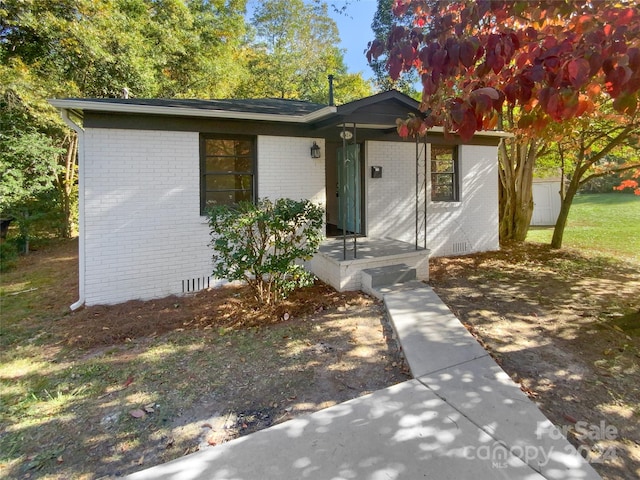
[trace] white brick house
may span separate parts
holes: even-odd
[[[309,199],[325,207],[328,238],[348,232],[358,241],[393,240],[400,246],[413,245],[420,254],[423,272],[429,266],[427,257],[498,249],[498,183],[497,144],[501,136],[495,132],[480,133],[468,144],[435,130],[419,141],[398,138],[394,119],[418,112],[417,102],[393,90],[338,107],[287,100],[215,100],[75,99],[51,100],[79,135],[80,298],[74,306],[117,303],[132,299],[149,299],[201,289],[220,281],[210,277],[212,269],[209,228],[203,212],[207,204],[268,197],[277,198]],[[357,275],[341,283],[325,271],[333,267],[315,258],[311,265],[318,275],[338,288],[359,288]],[[342,267],[347,270],[368,256],[358,254]],[[319,158],[310,158],[314,142],[320,148]]]

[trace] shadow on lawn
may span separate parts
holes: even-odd
[[[515,247],[506,247],[500,252],[433,260],[432,283],[437,293],[502,366],[531,396],[550,420],[565,429],[574,445],[585,448],[595,456],[614,449],[618,454],[604,463],[593,465],[604,478],[634,478],[640,475],[640,390],[640,338],[634,334],[640,303],[640,277],[637,266],[601,257],[586,256],[570,250],[552,250],[546,245],[526,244]],[[615,438],[602,438],[603,431],[585,432],[585,425],[615,429]]]
[[[178,331],[154,338],[144,337],[117,345],[78,352],[60,352],[52,362],[3,380],[17,386],[14,391],[2,391],[2,404],[12,406],[13,416],[3,419],[4,426],[0,446],[8,463],[2,473],[9,477],[55,475],[71,478],[95,478],[107,475],[120,475],[178,457],[214,443],[219,443],[293,417],[328,406],[406,379],[395,344],[387,337],[388,343],[368,344],[354,332],[354,324],[346,321],[346,315],[370,319],[361,321],[377,322],[377,329],[383,329],[381,307],[368,300],[368,305],[351,305],[343,314],[332,307],[321,315],[271,326],[240,331],[200,329]],[[136,411],[143,412],[139,419],[131,415]]]
[[[250,415],[269,416],[257,419],[256,426],[265,426],[317,408],[322,403],[339,402],[376,388],[366,382],[381,365],[371,362],[372,371],[358,371],[347,365],[359,346],[348,342],[353,333],[339,323],[354,310],[341,313],[327,308],[318,322],[288,323],[240,332],[217,329],[193,328],[161,334],[147,328],[147,336],[89,351],[59,351],[61,337],[47,335],[19,348],[51,350],[46,365],[39,361],[19,375],[2,378],[10,388],[2,390],[3,425],[0,444],[6,464],[0,472],[7,477],[55,475],[71,478],[90,478],[128,473],[184,455],[209,441],[207,425],[230,412],[243,423],[221,424],[241,434],[252,430]],[[434,289],[556,425],[566,429],[574,444],[597,448],[616,447],[615,460],[595,467],[606,478],[633,478],[640,473],[635,446],[640,445],[638,413],[640,374],[637,369],[639,341],[614,328],[621,315],[630,315],[639,308],[640,290],[636,268],[530,245],[525,251],[506,249],[501,252],[433,261],[432,277]],[[339,407],[331,413],[301,418],[279,426],[275,437],[257,436],[264,458],[245,462],[245,444],[241,439],[198,456],[203,460],[189,471],[192,479],[209,467],[239,478],[256,478],[245,469],[255,467],[262,477],[293,478],[304,475],[399,475],[413,479],[437,468],[439,461],[449,471],[461,470],[458,478],[466,478],[471,464],[460,442],[466,423],[456,412],[435,415],[442,406],[437,398],[418,398],[414,381],[387,390],[381,401]],[[360,428],[369,428],[383,414],[391,423],[373,433],[382,436],[380,447],[359,463],[348,457],[348,446]],[[618,437],[611,444],[573,434],[578,422],[616,427]],[[370,353],[371,359],[384,354],[390,378],[401,378],[392,343]],[[307,397],[303,387],[322,383],[327,396]],[[392,447],[400,447],[412,460],[393,459],[387,452]],[[319,361],[330,358],[335,368],[316,374]],[[42,325],[55,329],[58,319],[49,318]],[[140,323],[138,310],[125,320]],[[152,409],[136,419],[130,411]],[[328,435],[329,427],[338,427],[341,436]],[[489,468],[489,464],[473,465],[474,472]],[[238,362],[230,362],[231,351],[238,352]],[[72,328],[71,316],[59,321]],[[75,334],[87,335],[79,322]],[[289,469],[287,475],[276,477],[282,468]],[[286,451],[289,464],[279,461]],[[14,410],[10,418],[6,414],[8,405]],[[321,470],[329,457],[329,471]],[[342,395],[330,395],[330,387]]]

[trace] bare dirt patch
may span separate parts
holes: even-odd
[[[638,265],[620,263],[601,257],[588,257],[574,251],[552,250],[547,245],[527,244],[523,246],[504,247],[503,251],[462,257],[433,259],[431,266],[431,283],[437,293],[509,374],[537,404],[549,419],[567,433],[569,440],[586,456],[604,479],[640,479],[640,276]]]
[[[19,270],[2,276],[2,328],[0,332],[0,478],[88,479],[118,477],[183,455],[408,379],[407,373],[389,332],[381,303],[358,293],[339,294],[321,284],[296,295],[280,308],[264,311],[255,308],[248,290],[228,288],[194,295],[67,312],[77,292],[75,242],[61,242],[22,259]],[[604,479],[640,479],[640,267],[533,244],[490,253],[432,260],[431,283],[438,294],[540,408],[591,460]]]
[[[233,287],[211,290],[188,296],[86,308],[70,314],[66,307],[74,301],[73,282],[67,281],[78,266],[72,245],[62,243],[26,258],[20,273],[12,272],[2,279],[3,287],[21,292],[13,297],[7,289],[2,301],[8,316],[1,337],[4,347],[0,377],[3,384],[0,424],[0,476],[8,478],[115,478],[241,436],[283,421],[354,398],[408,379],[408,372],[390,332],[382,303],[360,293],[338,293],[322,283],[295,293],[276,308],[258,308],[247,288]],[[7,286],[43,271],[45,265],[55,265],[35,288],[30,280],[14,288]]]

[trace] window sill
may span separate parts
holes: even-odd
[[[462,203],[461,201],[437,201],[431,200],[429,203],[430,206],[437,207],[446,207],[450,208],[455,207],[459,207],[463,204]]]

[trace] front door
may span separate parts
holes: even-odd
[[[352,144],[338,149],[337,156],[338,200],[338,228],[344,231],[342,232],[361,234],[361,196],[362,192],[361,185],[360,156],[360,145],[356,144]]]

